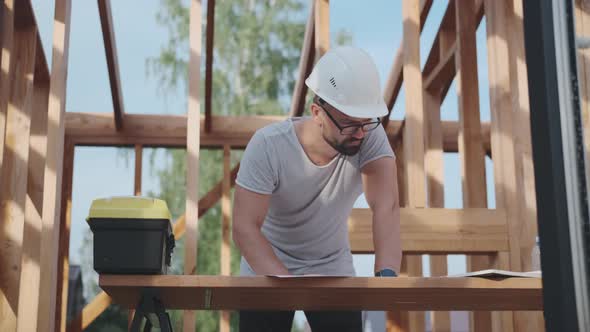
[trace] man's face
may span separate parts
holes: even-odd
[[[322,135],[325,141],[337,151],[345,155],[352,156],[358,153],[358,152],[366,134],[361,128],[361,125],[371,121],[371,119],[362,119],[350,117],[340,112],[326,103],[318,104],[323,111],[324,122],[322,133]]]

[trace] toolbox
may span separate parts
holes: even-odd
[[[98,273],[113,274],[166,274],[171,262],[171,257],[175,242],[171,224],[171,216],[165,201],[146,197],[133,196],[131,197],[115,197],[95,199],[91,205],[87,221],[93,233],[94,244],[93,248],[94,268]]]

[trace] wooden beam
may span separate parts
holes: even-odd
[[[69,259],[70,239],[71,221],[72,199],[73,174],[74,168],[74,158],[75,146],[70,142],[66,140],[64,150],[62,192],[59,248],[58,260],[57,295],[55,319],[55,330],[66,332],[68,297],[69,275]]]
[[[330,10],[330,5],[329,0],[314,0],[315,6],[314,12],[315,12],[314,38],[315,52],[315,62],[325,54],[328,50],[330,46],[330,32],[329,28],[330,16],[329,14]]]
[[[405,83],[406,116],[404,130],[404,148],[406,168],[406,175],[408,184],[407,191],[407,199],[408,207],[415,208],[422,208],[426,206],[424,155],[424,116],[422,76],[420,66],[420,9],[418,0],[402,1],[403,33],[403,47],[404,51],[403,72]],[[405,255],[408,276],[422,276],[422,258],[418,255]],[[425,329],[424,313],[410,312],[408,328],[413,331],[421,331]]]
[[[441,117],[440,111],[441,101],[438,97],[431,94],[425,90],[424,95],[424,104],[426,116],[425,127],[426,127],[425,142],[426,153],[425,154],[425,168],[427,180],[428,207],[433,208],[444,208],[444,164],[443,159]],[[443,311],[435,311],[430,312],[432,331],[435,332],[450,331],[450,313]],[[431,276],[444,276],[448,274],[447,263],[447,256],[443,254],[430,254],[430,272]]]
[[[221,200],[221,227],[222,233],[221,240],[220,263],[221,270],[219,274],[226,276],[231,275],[231,174],[230,163],[231,151],[229,145],[224,146],[223,161],[223,171],[224,169],[222,184],[223,192]],[[230,311],[222,311],[220,317],[220,332],[230,332]]]
[[[389,121],[389,117],[390,115],[402,85],[403,79],[403,43],[398,49],[393,62],[392,68],[389,74],[384,93],[384,98],[389,111],[387,116],[383,117],[383,125],[387,128]],[[420,34],[422,31],[424,26],[433,2],[433,0],[420,0]]]
[[[434,94],[439,94],[443,101],[456,74],[455,68],[456,38],[456,26],[455,7],[454,2],[449,2],[430,52],[423,70],[423,77],[425,89],[430,91]],[[476,29],[483,17],[483,0],[475,0],[475,19]]]
[[[508,249],[506,226],[506,216],[502,210],[480,209],[408,208],[401,208],[401,228],[402,250],[409,254],[420,254],[437,253],[441,254],[454,253],[488,253]],[[351,250],[358,254],[374,252],[372,236],[372,214],[370,209],[354,209],[348,221]]]
[[[304,82],[311,72],[313,67],[315,55],[315,38],[314,34],[315,24],[315,0],[310,5],[310,13],[308,17],[300,59],[299,66],[299,72],[297,81],[295,83],[289,115],[290,117],[301,116],[304,112],[305,102],[305,98],[307,94],[307,87]]]
[[[56,0],[55,7],[52,66],[48,107],[47,154],[44,178],[44,190],[42,215],[43,225],[43,230],[41,238],[41,278],[38,320],[38,326],[46,326],[50,332],[54,330],[57,288],[57,260],[59,244],[59,229],[61,197],[62,174],[65,128],[65,105],[69,43],[71,0]]]
[[[49,83],[35,71],[34,77],[33,106],[31,120],[31,134],[30,138],[27,189],[27,200],[25,204],[25,225],[23,235],[23,246],[21,262],[21,270],[18,311],[28,313],[17,317],[17,332],[37,331],[37,320],[30,317],[37,317],[39,304],[40,268],[40,243],[42,228],[41,212],[42,214],[43,182],[45,167],[47,120],[47,105],[49,93]],[[38,54],[43,51],[37,42],[35,69],[39,60]]]
[[[136,143],[135,148],[135,158],[134,181],[134,195],[136,196],[140,196],[142,192],[142,171],[143,149],[142,145]]]
[[[15,27],[14,33],[13,56],[13,70],[10,74],[10,82],[6,115],[6,124],[4,154],[4,160],[0,175],[2,186],[0,193],[0,219],[2,223],[0,230],[0,243],[2,243],[2,255],[0,255],[0,316],[0,331],[16,331],[17,325],[19,298],[19,286],[21,274],[21,257],[23,250],[23,233],[25,225],[25,215],[27,196],[27,188],[31,115],[33,106],[33,86],[37,31],[34,25],[24,27]]]
[[[124,307],[132,307],[137,304],[142,289],[146,287],[156,287],[163,303],[170,309],[187,309],[212,310],[225,309],[320,310],[328,309],[341,310],[384,310],[395,308],[410,310],[467,310],[476,308],[483,310],[542,310],[542,283],[540,278],[509,278],[501,280],[490,280],[483,278],[383,278],[365,277],[281,278],[261,276],[250,277],[198,276],[172,275],[150,276],[122,275],[100,275],[98,284],[114,298],[116,302]],[[206,301],[206,293],[210,294],[211,301]]]
[[[187,118],[187,140],[186,144],[187,148],[186,203],[186,230],[187,234],[185,240],[184,273],[190,275],[196,273],[198,240],[198,225],[199,161],[200,135],[200,72],[201,50],[201,0],[191,0],[189,20],[190,33],[189,37],[190,43],[189,70],[189,96]],[[195,312],[189,311],[184,311],[183,318],[183,331],[187,332],[194,331],[196,322]]]
[[[13,53],[14,14],[14,0],[2,0],[1,12],[0,14],[2,18],[0,21],[0,76],[0,171],[3,167],[3,153],[5,142],[7,109],[9,97],[10,87],[12,83],[10,75],[13,71],[14,64]],[[1,181],[0,185],[4,185]]]
[[[455,42],[456,47],[455,60],[455,67],[457,72],[456,85],[459,104],[460,131],[459,136],[459,154],[461,165],[463,204],[463,208],[487,208],[487,197],[485,163],[485,156],[481,139],[481,126],[480,121],[476,39],[476,24],[474,14],[474,0],[467,0],[459,4],[455,2],[456,24],[457,28]],[[492,331],[492,317],[490,312],[481,312],[475,311],[470,316],[471,329],[475,331]],[[483,256],[468,256],[467,261],[467,271],[473,271],[491,268],[491,258]]]
[[[513,116],[513,131],[515,155],[516,183],[519,213],[518,217],[522,224],[519,236],[521,267],[522,271],[528,271],[541,268],[532,266],[532,251],[536,243],[535,238],[538,233],[537,228],[537,213],[534,168],[532,157],[532,148],[530,122],[530,111],[528,87],[528,75],[525,60],[523,21],[524,12],[522,0],[508,0],[507,5],[507,12],[509,28],[509,68],[511,85]],[[533,312],[515,312],[514,317],[514,331],[543,331],[545,326],[543,313]],[[590,35],[590,18],[588,4],[576,0],[575,16],[576,30],[580,24],[585,27],[577,35]],[[584,54],[578,54],[578,69],[587,64],[588,50],[577,49]],[[580,93],[587,96],[580,98],[580,104],[588,104],[587,92]],[[579,76],[579,82],[584,81],[583,76]],[[585,6],[582,11],[580,6]]]
[[[79,146],[133,146],[140,143],[145,147],[153,146],[180,147],[186,147],[186,136],[187,120],[186,116],[164,115],[126,114],[126,126],[121,132],[117,132],[112,123],[112,115],[103,113],[86,113],[66,112],[66,134],[70,140]],[[278,121],[283,121],[286,117],[274,116],[213,116],[213,131],[209,134],[201,132],[200,140],[202,148],[219,148],[226,144],[230,145],[235,149],[244,149],[256,130]],[[443,139],[443,148],[445,152],[458,152],[458,139],[459,123],[454,121],[442,121]],[[402,121],[392,121],[386,130],[389,140],[395,140],[401,136]],[[482,123],[482,139],[486,152],[490,151],[490,123]],[[203,119],[200,126],[204,124]]]
[[[215,22],[215,0],[207,0],[206,36],[205,77],[205,118],[204,129],[207,134],[211,131],[212,122],[211,120],[212,112],[211,108],[212,100],[213,67],[214,30]]]
[[[123,98],[118,62],[115,36],[113,20],[111,11],[110,0],[98,0],[98,6],[106,56],[112,100],[113,101],[114,123],[117,131],[121,130],[124,126],[124,118],[125,116]]]

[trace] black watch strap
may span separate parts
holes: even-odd
[[[375,272],[375,276],[378,277],[397,277],[397,275],[395,271],[391,269],[387,268],[379,271]]]

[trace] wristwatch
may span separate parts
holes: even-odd
[[[397,275],[395,271],[391,269],[387,268],[386,268],[379,271],[375,272],[375,276],[378,277],[397,277]]]

